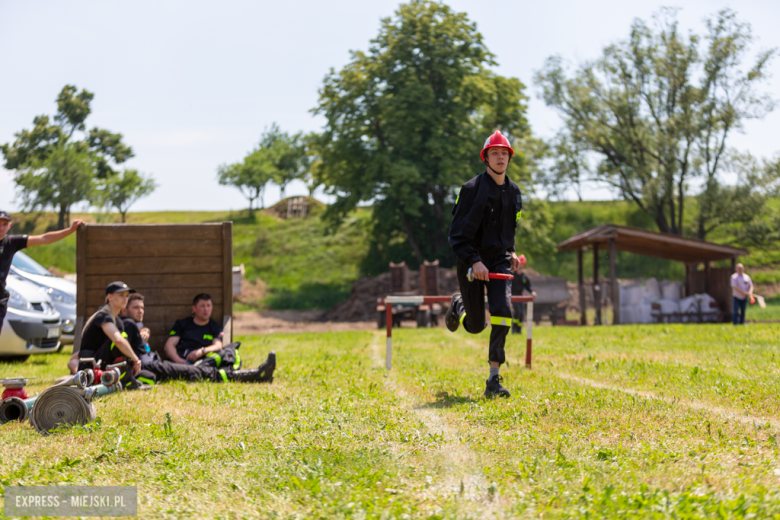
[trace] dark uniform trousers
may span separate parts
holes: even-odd
[[[2,329],[4,320],[7,313],[7,308],[8,302],[10,295],[7,291],[0,291],[0,332]]]
[[[477,280],[470,282],[467,277],[469,266],[459,259],[457,263],[457,276],[463,302],[456,306],[457,314],[466,331],[472,334],[477,334],[483,331],[488,325],[485,315],[485,287],[487,286],[488,309],[492,327],[489,344],[489,361],[501,364],[505,363],[505,343],[511,322],[511,280],[504,280],[492,279],[488,282]],[[511,264],[511,256],[502,255],[494,258],[483,258],[482,261],[490,273],[497,273],[510,274]]]
[[[220,351],[212,353],[192,364],[180,364],[160,359],[156,353],[148,353],[141,356],[143,370],[151,372],[155,376],[157,383],[169,380],[183,380],[192,382],[202,380],[217,382],[227,382],[232,379],[234,370],[240,369],[242,362],[237,350],[240,346],[240,342],[235,342],[225,346]]]
[[[227,382],[230,375],[229,369],[221,369],[214,366],[195,365],[174,363],[169,361],[157,360],[156,361],[146,362],[142,364],[143,370],[152,373],[158,383],[169,380],[181,380],[193,382],[203,380],[215,382]]]

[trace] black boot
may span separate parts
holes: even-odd
[[[498,375],[494,375],[486,381],[486,388],[484,393],[485,397],[490,398],[495,396],[504,397],[510,397],[511,395],[509,391],[500,384],[503,378]]]
[[[231,381],[246,382],[262,382],[261,378],[262,372],[258,369],[251,369],[247,370],[234,370],[230,376]]]
[[[262,372],[260,381],[269,383],[273,382],[273,374],[276,367],[276,355],[274,351],[271,351],[268,356],[266,361],[261,364],[257,369]]]
[[[273,374],[276,364],[276,357],[275,352],[270,352],[266,361],[261,364],[257,369],[243,370],[234,370],[231,375],[231,379],[234,381],[245,382],[267,382],[269,383],[273,381]]]
[[[461,293],[455,293],[452,297],[450,305],[445,315],[445,325],[451,332],[455,332],[459,328],[460,324],[460,320],[456,310],[456,306],[458,302],[462,301]]]

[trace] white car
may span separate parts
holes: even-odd
[[[24,361],[32,354],[56,352],[61,348],[60,338],[62,329],[62,322],[60,314],[54,307],[48,296],[35,285],[13,274],[9,274],[6,283],[6,289],[9,293],[9,297],[7,313],[0,331],[0,361]]]
[[[56,310],[60,313],[62,320],[62,344],[73,344],[76,319],[76,283],[53,275],[38,263],[20,250],[13,257],[11,269],[11,273],[27,280],[40,287],[50,299]]]

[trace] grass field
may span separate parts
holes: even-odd
[[[0,426],[0,479],[3,485],[86,484],[138,485],[141,518],[780,518],[778,436],[780,425],[780,328],[760,324],[737,328],[728,325],[629,326],[594,328],[536,328],[534,370],[522,369],[525,339],[511,335],[507,344],[509,366],[501,371],[514,396],[508,400],[483,400],[487,331],[478,337],[439,329],[401,329],[394,333],[394,371],[383,370],[384,336],[380,331],[243,337],[242,356],[255,366],[271,348],[277,350],[280,365],[273,385],[165,383],[149,393],[109,395],[96,403],[99,422],[41,437],[25,423]],[[0,364],[0,376],[39,376],[32,390],[39,391],[62,373],[67,354],[34,357],[22,365]]]

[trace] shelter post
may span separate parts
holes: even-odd
[[[620,324],[620,321],[619,289],[616,276],[616,247],[614,238],[610,238],[609,243],[610,288],[611,290],[611,297],[613,309],[613,324]]]
[[[599,283],[598,265],[599,257],[598,259],[599,245],[596,241],[593,244],[593,292],[595,312],[595,316],[594,325],[602,325],[601,314],[601,289]]]
[[[583,326],[587,325],[586,306],[586,299],[583,275],[583,249],[579,248],[577,251],[578,259],[578,281],[579,301],[581,312],[580,324]]]

